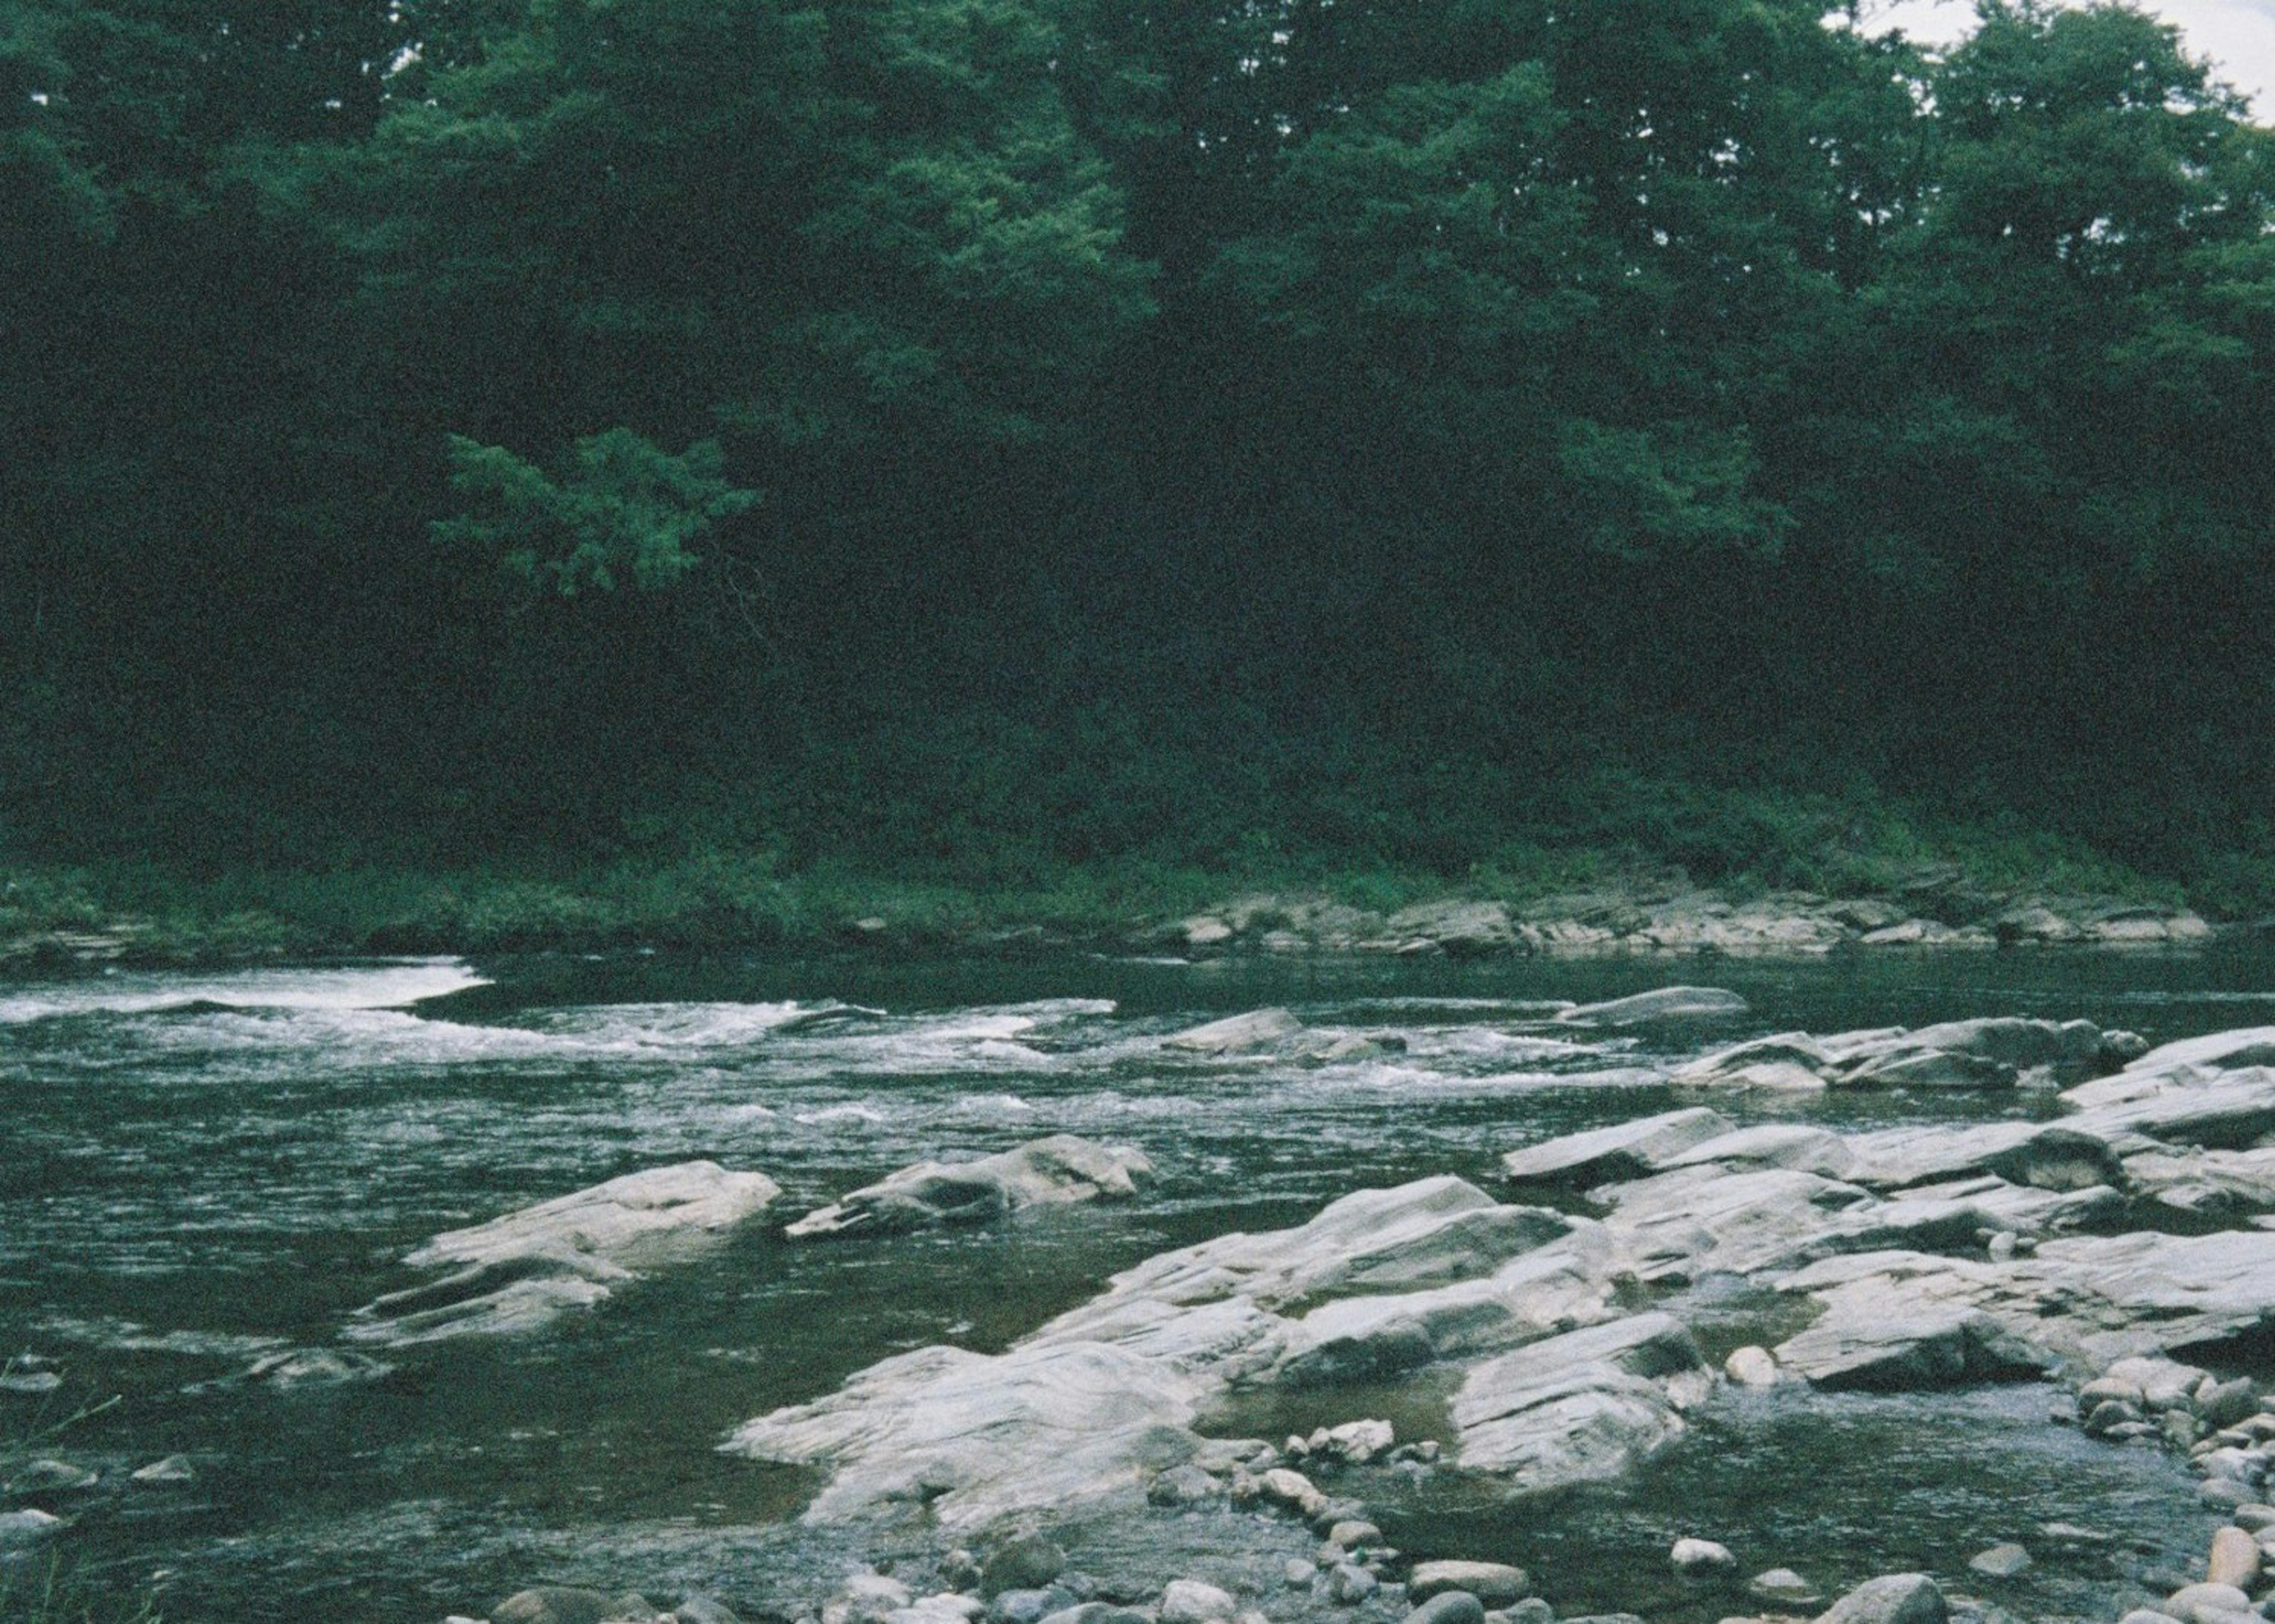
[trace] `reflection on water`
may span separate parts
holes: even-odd
[[[830,1556],[780,1527],[809,1487],[799,1474],[717,1455],[718,1437],[752,1414],[816,1395],[887,1353],[939,1341],[995,1350],[1149,1253],[1214,1235],[1293,1222],[1349,1190],[1446,1171],[1488,1182],[1498,1153],[1531,1140],[1665,1107],[1664,1069],[1712,1045],[1795,1026],[1821,1031],[1999,1013],[2083,1016],[2162,1040],[2262,1018],[2264,959],[1976,955],[1871,962],[1189,966],[1081,959],[974,965],[626,960],[428,961],[212,976],[110,975],[0,990],[0,1347],[65,1375],[60,1395],[0,1394],[0,1442],[39,1406],[124,1395],[52,1446],[104,1478],[71,1503],[73,1549],[132,1578],[170,1568],[170,1619],[301,1619],[316,1602],[354,1619],[431,1621],[543,1576],[761,1595]],[[1757,1559],[1850,1575],[2025,1534],[2032,1520],[2089,1520],[2187,1546],[2207,1527],[2164,1456],[2087,1446],[2044,1424],[2045,1392],[2019,1388],[1952,1401],[1780,1399],[1777,1410],[1719,1412],[1661,1471],[1524,1516],[1388,1495],[1413,1548],[1515,1556],[1568,1579],[1573,1601],[1682,1611],[1659,1572],[1665,1537],[1700,1531]],[[1163,1175],[1138,1205],[1061,1212],[989,1230],[798,1247],[758,1224],[698,1263],[619,1290],[602,1310],[521,1342],[402,1349],[375,1380],[238,1380],[253,1363],[299,1349],[332,1356],[346,1314],[409,1279],[396,1259],[430,1235],[638,1168],[702,1156],[780,1180],[783,1219],[920,1157],[994,1151],[1053,1131],[1139,1144]],[[1328,1065],[1164,1052],[1160,1038],[1217,1014],[1284,1003],[1320,1032],[1397,1039],[1391,1052]],[[1735,1020],[1600,1034],[1552,1021],[1556,1008],[1681,979],[1735,987],[1753,1008]],[[1807,1105],[1807,1114],[1848,1121],[2043,1112],[2040,1099],[1889,1096]],[[2046,1573],[2044,1602],[2084,1606],[2069,1593],[2106,1552]],[[194,1465],[190,1482],[131,1484],[133,1468],[179,1453]]]

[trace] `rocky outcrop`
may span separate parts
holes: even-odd
[[[1471,1368],[1455,1395],[1452,1408],[1461,1463],[1470,1469],[1491,1471],[1519,1492],[1617,1476],[1663,1449],[1689,1430],[1682,1412],[1704,1398],[1714,1381],[1688,1330],[1666,1314],[1641,1314],[1536,1342]]]
[[[351,1341],[401,1346],[470,1335],[514,1334],[540,1328],[568,1311],[592,1307],[646,1272],[690,1255],[766,1209],[780,1194],[780,1186],[762,1174],[730,1172],[712,1162],[699,1160],[635,1173],[503,1216],[485,1224],[438,1235],[403,1260],[412,1268],[452,1271],[432,1282],[382,1296],[359,1311],[344,1334]]]
[[[2141,1052],[2141,1041],[2130,1033],[2105,1031],[2090,1023],[2004,1017],[1946,1023],[1917,1029],[1878,1029],[1818,1037],[1796,1031],[1756,1039],[1689,1062],[1670,1074],[1677,1087],[1754,1089],[1805,1092],[1825,1088],[2007,1088],[2022,1082],[2072,1082],[2113,1069]]]
[[[1153,1174],[1153,1163],[1133,1147],[1101,1145],[1073,1136],[1057,1135],[1028,1143],[1006,1152],[953,1165],[930,1161],[915,1164],[810,1213],[786,1227],[789,1236],[890,1234],[939,1225],[985,1221],[1032,1207],[1133,1197]]]

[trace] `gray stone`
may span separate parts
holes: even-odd
[[[869,1571],[859,1571],[848,1575],[837,1594],[826,1602],[821,1611],[821,1624],[886,1624],[895,1614],[911,1606],[912,1594],[908,1586],[896,1578]]]
[[[669,1615],[676,1624],[742,1624],[739,1616],[715,1598],[707,1594],[696,1593],[684,1597]]]
[[[638,1620],[643,1623],[656,1617],[657,1610],[643,1598],[631,1591],[614,1595],[592,1590],[562,1586],[538,1586],[520,1591],[498,1603],[490,1612],[491,1624],[609,1624],[612,1620]]]
[[[2195,1583],[2184,1587],[2167,1598],[2162,1610],[2183,1624],[2218,1624],[2236,1614],[2250,1612],[2249,1598],[2240,1589],[2228,1584]]]
[[[1724,1362],[1725,1373],[1735,1385],[1750,1388],[1763,1388],[1775,1386],[1780,1379],[1780,1371],[1775,1359],[1767,1350],[1757,1346],[1748,1346],[1734,1351]]]
[[[1530,1596],[1531,1586],[1528,1574],[1521,1567],[1493,1562],[1446,1560],[1416,1563],[1408,1578],[1408,1592],[1417,1603],[1447,1592],[1459,1591],[1473,1595],[1487,1608],[1512,1608]]]
[[[2201,1503],[2216,1509],[2228,1510],[2256,1501],[2258,1492],[2249,1485],[2226,1478],[2212,1477],[2198,1486],[2198,1498]]]
[[[1191,1579],[1172,1581],[1162,1594],[1159,1612],[1160,1624],[1208,1624],[1211,1620],[1228,1624],[1238,1609],[1233,1597],[1227,1591],[1216,1586]]]
[[[1440,1593],[1415,1607],[1407,1616],[1407,1624],[1484,1624],[1485,1610],[1476,1597],[1465,1591],[1447,1590]]]
[[[0,1370],[0,1392],[30,1394],[50,1393],[63,1386],[63,1377],[54,1371]]]
[[[1173,1507],[1198,1504],[1224,1496],[1225,1483],[1197,1465],[1188,1463],[1157,1475],[1148,1486],[1147,1498],[1150,1504],[1160,1507]]]
[[[1035,1206],[1133,1197],[1154,1171],[1149,1160],[1133,1147],[1101,1145],[1070,1135],[1055,1135],[965,1163],[918,1162],[805,1216],[783,1231],[792,1237],[899,1233],[938,1225],[984,1221]]]
[[[131,1475],[133,1481],[154,1484],[183,1483],[193,1480],[197,1473],[187,1457],[177,1454],[149,1463],[134,1470]]]
[[[1741,995],[1725,989],[1676,986],[1594,1004],[1577,1006],[1558,1013],[1559,1022],[1617,1027],[1665,1021],[1729,1017],[1746,1013],[1750,1006]]]
[[[2260,1549],[2251,1534],[2237,1525],[2217,1530],[2211,1544],[2206,1575],[2207,1582],[2249,1590],[2259,1576],[2262,1564]]]
[[[10,1492],[19,1495],[74,1492],[94,1487],[100,1483],[100,1473],[67,1462],[44,1457],[32,1462],[19,1469],[5,1485]]]
[[[1361,1520],[1343,1520],[1332,1524],[1326,1534],[1327,1542],[1346,1552],[1356,1552],[1367,1548],[1379,1547],[1385,1543],[1381,1530],[1372,1522]]]
[[[2198,1391],[2195,1401],[2197,1413],[2211,1427],[2228,1427],[2241,1422],[2257,1411],[2258,1402],[2254,1383],[2249,1377],[2240,1377],[2224,1383],[2217,1383]]]
[[[1750,1580],[1747,1587],[1749,1594],[1757,1600],[1780,1608],[1796,1610],[1817,1607],[1822,1605],[1822,1597],[1815,1586],[1792,1569],[1779,1567],[1764,1571]]]
[[[1676,1572],[1689,1578],[1717,1577],[1735,1573],[1738,1565],[1735,1554],[1726,1546],[1716,1542],[1695,1537],[1683,1537],[1675,1541],[1669,1552],[1670,1563]]]
[[[1985,1576],[2001,1579],[2015,1577],[2033,1565],[2029,1552],[2019,1544],[2003,1543],[1980,1552],[1969,1560],[1969,1566],[1971,1570]]]
[[[1329,1575],[1327,1589],[1331,1598],[1339,1605],[1354,1605],[1372,1597],[1379,1587],[1379,1582],[1375,1575],[1361,1567],[1346,1562],[1336,1566]],[[1164,1624],[1170,1624],[1165,1618]]]
[[[41,1509],[27,1508],[0,1514],[0,1552],[24,1549],[51,1537],[66,1526],[64,1520]]]
[[[987,1605],[986,1615],[990,1624],[1038,1624],[1044,1617],[1067,1607],[1069,1598],[1054,1588],[1020,1588],[1006,1589],[996,1594]]]
[[[1301,1023],[1289,1009],[1274,1008],[1228,1017],[1183,1031],[1162,1040],[1165,1047],[1216,1058],[1249,1054],[1276,1046],[1304,1031]]]
[[[1555,1616],[1553,1607],[1543,1598],[1528,1597],[1488,1613],[1488,1624],[1555,1624]]]
[[[1057,1579],[1066,1567],[1065,1552],[1054,1543],[1040,1536],[1032,1536],[1006,1542],[988,1553],[983,1564],[979,1578],[980,1595],[991,1599],[1007,1590],[1039,1590]]]
[[[1452,1403],[1462,1463],[1467,1469],[1493,1471],[1517,1494],[1616,1476],[1659,1452],[1689,1430],[1682,1412],[1704,1399],[1713,1380],[1687,1329],[1666,1314],[1650,1312],[1539,1341],[1471,1367]]]
[[[1504,1154],[1502,1171],[1512,1182],[1579,1186],[1636,1177],[1659,1170],[1666,1159],[1730,1132],[1733,1124],[1719,1114],[1704,1107],[1689,1107],[1583,1133],[1567,1136]]]
[[[413,1269],[449,1268],[451,1273],[427,1284],[381,1296],[359,1311],[343,1334],[351,1341],[402,1347],[469,1335],[517,1334],[540,1328],[571,1311],[593,1307],[641,1273],[693,1256],[768,1206],[782,1192],[774,1181],[759,1173],[730,1173],[711,1161],[699,1160],[635,1173],[503,1216],[488,1223],[438,1235],[404,1259]]]
[[[1300,1558],[1287,1560],[1283,1568],[1283,1581],[1288,1587],[1293,1589],[1308,1588],[1318,1576],[1319,1569],[1312,1561]]]
[[[1817,1624],[1946,1624],[1947,1611],[1943,1594],[1933,1580],[1924,1574],[1886,1575],[1866,1582],[1846,1593],[1818,1618]]]

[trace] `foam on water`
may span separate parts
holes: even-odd
[[[94,1014],[142,1014],[204,1006],[250,1009],[356,1010],[396,1008],[490,984],[459,959],[435,957],[344,968],[255,971],[206,978],[162,973],[120,973],[83,982],[59,983],[0,997],[0,1026]]]

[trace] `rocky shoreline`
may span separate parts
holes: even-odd
[[[748,1617],[820,1624],[1615,1624],[1556,1607],[1557,1582],[1476,1552],[1395,1549],[1379,1508],[1444,1484],[1516,1503],[1648,1470],[1719,1392],[1803,1384],[1814,1392],[1936,1393],[2007,1381],[2056,1381],[2075,1393],[2049,1420],[2111,1446],[2167,1451],[2195,1467],[2200,1504],[2227,1518],[2183,1583],[2112,1582],[2102,1616],[2128,1624],[2264,1624],[2275,1612],[2275,1027],[2246,1028],[2160,1046],[2091,1023],[2002,1017],[1848,1032],[1772,1034],[1702,1055],[1666,1076],[1690,1104],[1507,1150],[1493,1192],[1451,1175],[1353,1192],[1289,1229],[1229,1234],[1155,1255],[997,1354],[933,1345],[881,1359],[828,1394],[750,1419],[721,1448],[812,1475],[803,1524],[873,1554],[828,1593],[736,1599]],[[782,1191],[766,1175],[696,1162],[651,1169],[434,1239],[403,1262],[436,1277],[381,1298],[342,1326],[343,1341],[390,1354],[453,1336],[525,1336],[769,1213]],[[1153,1171],[1139,1150],[1057,1136],[976,1161],[918,1163],[787,1224],[784,1243],[1000,1220],[1030,1207],[1134,1197]],[[2018,1624],[1990,1595],[2035,1560],[2028,1545],[1987,1539],[1945,1575],[1885,1574],[1840,1594],[1779,1561],[1750,1574],[1706,1525],[1659,1555],[1695,1600],[1735,1619],[1846,1624]],[[540,1585],[489,1607],[488,1624],[723,1624],[737,1613],[707,1594],[663,1609],[633,1595]],[[1995,1120],[1832,1129],[1788,1114],[1825,1091],[1928,1096],[1946,1091],[2029,1107]],[[1310,1054],[1319,1039],[1286,1011],[1259,1010],[1159,1039],[1163,1057]],[[1743,1001],[1714,987],[1680,986],[1553,1014],[1556,1024],[1616,1030],[1726,1016]],[[70,1525],[40,1499],[81,1488],[67,1459],[14,1467],[0,1553],[49,1547]],[[283,1385],[364,1379],[387,1368],[374,1356],[321,1347],[264,1356],[243,1379]],[[1319,1423],[1275,1441],[1243,1423],[1309,1410]],[[2046,1524],[2041,1552],[2106,1533]],[[1345,1418],[1355,1394],[1398,1412]],[[1115,1565],[1138,1530],[1148,1560]]]

